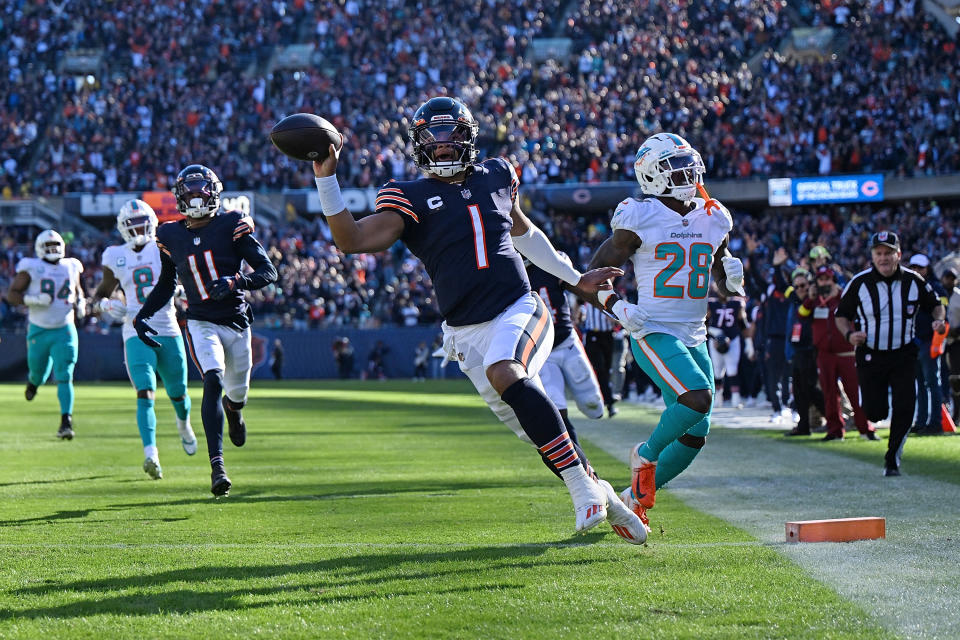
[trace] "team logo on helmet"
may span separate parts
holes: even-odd
[[[652,136],[643,143],[636,154],[634,166],[636,177],[644,193],[648,195],[672,197],[685,202],[689,201],[696,195],[697,185],[702,183],[705,168],[700,154],[684,139],[674,134],[660,133]]]
[[[421,170],[442,177],[451,177],[463,171],[475,161],[477,156],[476,141],[479,127],[468,108],[461,101],[446,97],[436,97],[424,103],[413,116],[413,123],[408,131],[409,138],[413,146],[414,161]]]
[[[178,175],[174,185],[173,191],[176,198],[178,211],[189,218],[202,218],[214,214],[219,210],[221,203],[222,183],[214,172],[205,166],[197,164],[186,166]]]

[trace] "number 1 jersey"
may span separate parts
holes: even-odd
[[[464,326],[490,321],[531,290],[521,258],[514,247],[510,234],[513,225],[511,211],[517,195],[519,181],[513,168],[503,158],[492,158],[471,167],[471,172],[462,183],[449,183],[430,178],[388,183],[380,189],[376,202],[376,212],[392,211],[403,217],[404,229],[401,238],[413,254],[422,261],[433,283],[441,313],[449,326]]]
[[[102,254],[101,263],[105,268],[109,268],[118,281],[126,299],[126,317],[123,324],[122,333],[124,341],[136,336],[132,322],[156,283],[161,271],[160,253],[155,241],[150,241],[138,252],[125,245],[109,246]],[[150,325],[162,336],[179,336],[180,332],[176,317],[173,298],[151,318]]]
[[[703,208],[704,200],[695,198],[695,208],[683,217],[655,198],[640,200],[629,198],[619,204],[611,221],[612,230],[623,229],[634,232],[643,244],[631,257],[635,271],[638,295],[637,304],[649,314],[643,334],[666,333],[678,338],[688,347],[696,346],[706,339],[705,319],[708,309],[708,295],[713,257],[732,228],[732,219],[726,208],[714,209],[709,213]]]

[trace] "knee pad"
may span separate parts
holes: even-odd
[[[245,402],[238,402],[231,400],[228,396],[224,396],[225,400],[225,404],[227,408],[233,411],[239,411],[245,406]]]
[[[697,436],[686,433],[678,437],[678,442],[686,446],[696,449],[701,449],[705,445],[706,437],[702,436]]]

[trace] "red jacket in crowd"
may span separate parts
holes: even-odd
[[[840,293],[828,298],[820,296],[814,296],[806,298],[797,313],[802,317],[813,317],[813,343],[820,353],[844,353],[853,352],[854,348],[837,328],[835,322],[835,312],[840,300]]]

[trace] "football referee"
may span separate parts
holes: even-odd
[[[844,289],[835,317],[837,328],[856,349],[856,360],[862,404],[868,419],[875,422],[888,416],[888,389],[892,397],[890,432],[883,476],[899,476],[902,449],[911,425],[916,402],[916,377],[917,347],[914,342],[915,322],[918,308],[931,313],[933,330],[938,332],[943,330],[945,311],[935,293],[918,273],[900,267],[901,249],[898,235],[889,231],[880,231],[871,237],[872,268],[858,273]]]
[[[585,351],[589,361],[595,372],[601,391],[604,403],[611,418],[619,412],[615,409],[610,381],[610,373],[613,360],[613,339],[614,322],[601,310],[586,303],[582,307],[586,332]]]

